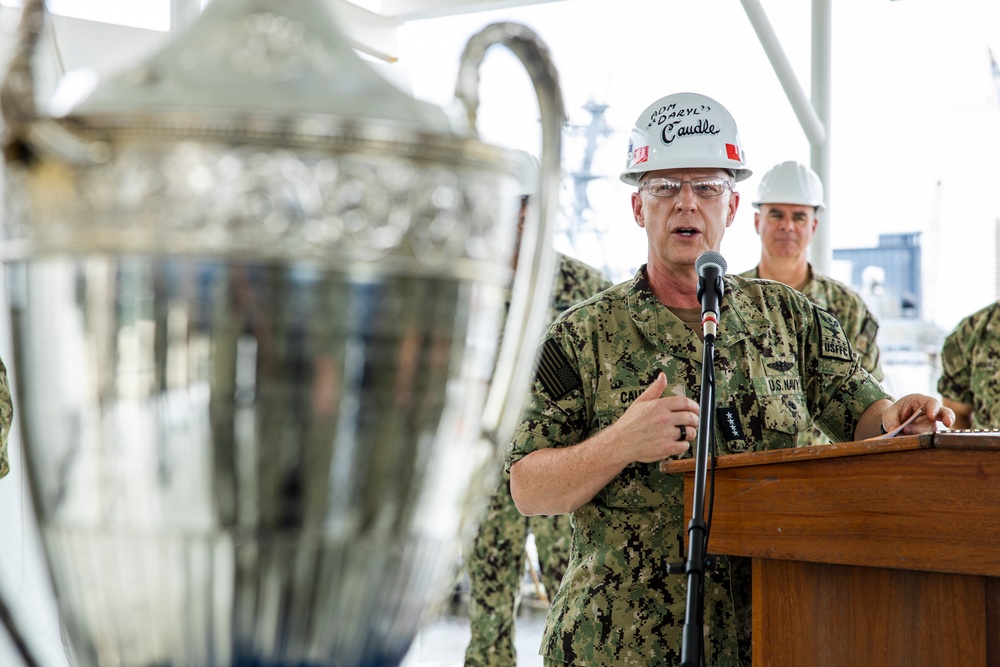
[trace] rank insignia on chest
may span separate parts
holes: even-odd
[[[727,442],[746,440],[745,433],[740,420],[739,414],[735,406],[725,406],[717,407],[716,412],[717,425]]]

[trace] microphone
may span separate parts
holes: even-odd
[[[695,267],[699,277],[698,296],[702,309],[702,322],[704,337],[714,339],[717,334],[718,322],[720,314],[720,306],[724,292],[724,282],[722,278],[728,268],[725,260],[719,252],[709,251],[700,255],[696,260]]]

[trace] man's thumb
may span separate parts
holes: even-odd
[[[661,370],[656,378],[635,400],[635,402],[648,401],[659,399],[666,387],[666,379],[665,375]]]

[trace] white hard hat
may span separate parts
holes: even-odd
[[[626,167],[619,177],[625,184],[636,185],[644,172],[666,169],[701,168],[721,168],[731,172],[736,181],[744,180],[753,173],[745,167],[745,157],[734,118],[722,105],[713,99],[697,93],[677,93],[661,98],[648,107],[638,118],[631,133]]]
[[[793,161],[785,161],[775,166],[764,175],[759,185],[757,198],[752,205],[759,210],[760,204],[790,204],[816,207],[817,211],[824,207],[823,185],[818,175],[809,166]]]
[[[518,163],[518,172],[519,196],[537,196],[539,193],[540,167],[538,159],[526,151],[518,149],[513,149],[512,151]]]

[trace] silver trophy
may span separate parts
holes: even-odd
[[[432,606],[446,595],[458,553],[499,473],[497,446],[512,434],[546,315],[554,258],[551,250],[564,111],[553,65],[538,36],[520,24],[491,24],[469,40],[459,66],[454,115],[403,94],[355,54],[321,0],[213,0],[192,27],[146,61],[90,91],[64,113],[42,112],[33,88],[32,59],[46,13],[43,0],[24,4],[17,48],[3,84],[5,191],[0,257],[6,263],[18,385],[15,417],[20,423],[33,502],[56,595],[76,665],[108,667],[288,667],[396,665],[401,661]],[[542,116],[541,213],[522,237],[517,273],[510,269],[516,234],[517,161],[513,153],[476,139],[478,70],[487,49],[496,43],[513,51],[533,79]],[[29,665],[35,660],[9,615],[7,623]]]

